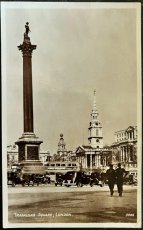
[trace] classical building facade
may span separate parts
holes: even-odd
[[[51,156],[49,151],[46,151],[42,149],[40,149],[39,160],[40,158],[40,160],[43,164],[44,166],[47,161],[51,161]]]
[[[78,147],[75,152],[76,154],[77,161],[79,162],[81,169],[88,170],[93,171],[91,170],[98,169],[105,169],[106,171],[107,166],[110,162],[111,158],[111,150],[103,147],[103,138],[102,127],[102,123],[100,122],[99,115],[96,104],[96,92],[94,89],[93,107],[91,113],[91,122],[90,120],[88,131],[89,131],[88,142],[89,140],[89,145],[83,145]]]
[[[113,161],[114,163],[119,162],[121,162],[127,170],[135,167],[136,169],[137,165],[137,126],[130,126],[126,129],[115,132],[115,141],[111,146],[111,147],[113,151]]]
[[[12,165],[16,163],[18,163],[18,147],[15,145],[8,145],[7,148],[7,168],[11,168]]]

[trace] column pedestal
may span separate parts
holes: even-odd
[[[37,174],[45,174],[45,168],[42,163],[39,159],[40,149],[40,144],[44,141],[42,141],[33,133],[24,133],[18,140],[18,141],[14,143],[18,145],[19,158],[18,160],[21,167],[22,173]]]

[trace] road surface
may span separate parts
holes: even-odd
[[[73,187],[54,187],[54,185],[46,185],[48,186],[30,187],[22,187],[18,186],[13,188],[11,187],[8,188],[8,205],[9,203],[8,214],[9,222],[12,223],[113,223],[136,223],[137,219],[137,186],[124,186],[124,190],[123,197],[119,197],[116,189],[113,197],[110,197],[108,186],[105,186],[102,188],[98,186],[91,187],[89,186],[85,186],[81,188]]]

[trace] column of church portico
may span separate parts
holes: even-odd
[[[97,155],[97,167],[99,167],[99,155]]]
[[[94,163],[95,161],[95,167],[97,167],[97,155],[95,153]]]
[[[124,162],[124,145],[122,148],[122,162]]]
[[[122,153],[124,154],[122,155],[123,157],[122,161],[124,162],[125,160],[125,152],[124,145],[122,149],[124,151]]]
[[[122,162],[124,162],[124,145],[122,148]]]
[[[80,156],[80,162],[82,168],[82,156]]]
[[[126,146],[124,146],[124,162],[126,162]]]
[[[122,161],[122,147],[120,147],[120,161]]]
[[[90,169],[92,169],[92,154],[90,154]]]
[[[84,169],[84,156],[82,156],[82,163]]]
[[[129,163],[131,161],[131,157],[130,156],[131,152],[130,149],[131,151],[130,145],[128,149],[130,151],[128,151]]]
[[[95,153],[95,167],[97,167],[97,155]]]
[[[125,146],[125,164],[127,160],[127,146]]]
[[[97,167],[99,167],[99,155],[97,153]]]
[[[84,168],[84,159],[82,155],[82,168]]]
[[[107,157],[105,155],[104,162],[104,166],[107,166]]]
[[[80,162],[81,157],[79,155],[78,160],[79,166],[81,164],[81,160]]]
[[[78,156],[76,157],[78,164],[79,162],[79,157]]]
[[[128,146],[126,144],[126,163],[128,159]]]
[[[81,157],[79,155],[78,160],[80,167],[81,165]]]
[[[83,159],[84,168],[86,168],[86,164],[85,166],[86,162],[86,156],[84,156]]]
[[[85,167],[85,165],[84,156],[82,156],[82,163],[84,169]]]
[[[100,167],[100,155],[98,155],[98,167]]]
[[[126,156],[126,160],[129,164],[129,146],[127,146],[127,152]]]
[[[96,164],[95,161],[95,153],[93,156],[93,162],[94,168]]]
[[[87,168],[87,153],[85,156],[85,168]]]
[[[121,147],[121,163],[123,160],[123,147]]]
[[[99,168],[101,165],[101,156],[99,154]]]

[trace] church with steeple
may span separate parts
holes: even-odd
[[[76,152],[76,156],[77,160],[79,162],[81,170],[88,170],[93,171],[96,169],[106,169],[106,167],[109,163],[110,160],[111,150],[107,149],[103,147],[103,141],[102,124],[99,117],[99,114],[96,103],[96,92],[94,89],[93,101],[93,105],[91,113],[91,117],[88,129],[89,134],[88,135],[88,140],[89,144],[87,145],[82,145],[77,148],[75,154]]]

